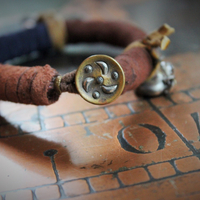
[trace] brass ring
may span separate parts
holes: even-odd
[[[60,88],[60,84],[61,82],[62,76],[57,76],[54,83],[55,87],[57,91],[57,92],[61,94],[62,92]]]

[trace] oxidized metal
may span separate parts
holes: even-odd
[[[166,94],[169,93],[170,89],[174,86],[176,82],[174,73],[174,69],[173,65],[169,62],[162,61],[158,63],[155,68],[152,72],[149,78],[141,85],[139,87],[136,92],[143,96],[158,96],[162,94]]]
[[[114,59],[108,56],[104,55],[95,55],[88,58],[82,62],[77,71],[75,80],[77,89],[82,97],[87,101],[94,104],[106,104],[111,102],[117,98],[122,92],[124,88],[125,82],[125,76],[123,70],[118,62]]]

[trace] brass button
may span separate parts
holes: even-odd
[[[79,67],[76,73],[75,81],[76,83],[77,91],[78,89],[80,95],[87,101],[94,104],[106,104],[111,102],[117,98],[122,92],[124,88],[125,82],[125,78],[123,70],[119,63],[114,59],[111,57],[104,55],[94,55],[84,60]]]

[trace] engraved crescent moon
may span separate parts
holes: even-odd
[[[108,66],[105,62],[101,61],[97,61],[96,64],[101,68],[102,72],[104,75],[108,74],[108,70],[109,70]]]
[[[84,90],[88,93],[89,92],[89,88],[91,84],[95,79],[91,77],[87,77],[83,82],[83,86]]]
[[[109,94],[113,93],[117,88],[117,85],[112,85],[114,86],[102,86],[102,89],[104,93]]]

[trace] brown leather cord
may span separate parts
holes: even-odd
[[[125,85],[123,93],[129,90],[133,90],[135,89],[148,78],[153,68],[152,58],[151,57],[148,51],[144,48],[135,48],[135,47],[122,54],[121,54],[115,58],[119,63],[123,69],[126,77]],[[75,82],[75,78],[76,70],[63,76],[61,80],[60,88],[62,92],[78,93],[76,87]]]
[[[66,22],[68,33],[68,37],[66,41],[68,43],[77,43],[84,42],[89,43],[98,42],[102,42],[116,46],[123,47],[125,47],[132,42],[136,40],[143,39],[146,35],[146,33],[139,28],[128,23],[123,22],[111,21],[88,21],[74,20],[70,20]]]
[[[33,67],[25,67],[5,65],[0,65],[0,99],[19,103],[39,105],[48,105],[53,103],[58,100],[60,94],[56,90],[54,86],[54,81],[58,74],[56,70],[47,65],[43,67],[39,66]],[[70,20],[66,22],[68,33],[68,43],[89,42],[103,42],[117,46],[125,47],[133,41],[144,38],[146,34],[138,28],[132,25],[122,22],[91,21]],[[122,67],[125,73],[126,82],[124,91],[133,90],[146,80],[152,70],[152,60],[148,51],[144,48],[139,47],[135,48],[135,47],[116,57],[116,59]],[[62,92],[78,93],[75,84],[75,77],[76,71],[72,72],[62,76],[60,88]]]
[[[133,90],[135,89],[142,83],[147,79],[151,72],[153,68],[152,58],[151,57],[148,51],[144,48],[143,48],[137,47],[139,48],[132,48],[124,53],[121,54],[115,58],[119,63],[122,67],[124,71],[125,75],[125,86],[123,92],[123,93],[129,90]]]
[[[52,81],[54,76],[55,78],[58,74],[55,69],[51,68],[48,64],[43,67],[39,66],[33,67],[26,67],[6,65],[0,65],[0,89],[1,87],[0,94],[0,99],[14,102],[19,103],[39,105],[48,105],[53,103],[59,98],[59,94],[52,92],[55,88],[51,89],[51,84],[53,85]]]
[[[102,42],[117,46],[125,47],[132,42],[137,40],[142,39],[146,36],[145,32],[137,27],[127,23],[121,22],[97,21],[87,21],[75,20],[66,21],[68,32],[68,37],[66,42],[70,43],[74,43],[87,42],[85,43]],[[115,58],[119,62],[123,69],[125,73],[126,81],[124,92],[129,90],[136,89],[141,83],[145,81],[150,74],[153,67],[151,57],[148,51],[144,48],[136,48],[134,47],[124,54],[121,54]],[[62,92],[78,93],[75,84],[75,70],[74,72],[64,75],[62,79],[60,88]]]
[[[73,71],[64,75],[61,80],[60,87],[61,92],[77,93],[78,93],[77,88],[76,90],[75,80],[76,70]]]

